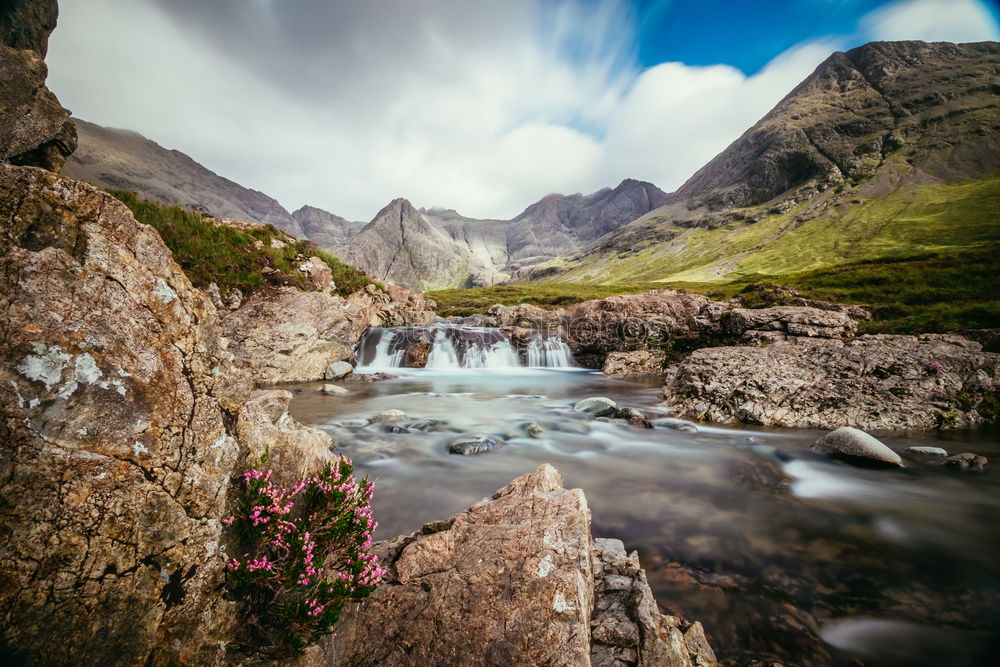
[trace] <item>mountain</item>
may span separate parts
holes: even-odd
[[[614,230],[663,204],[668,196],[651,183],[627,179],[613,189],[607,188],[588,195],[551,194],[527,208],[512,220],[488,220],[468,218],[451,209],[416,209],[406,200],[397,199],[379,213],[373,221],[354,237],[332,250],[336,255],[379,278],[415,289],[434,289],[493,285],[531,266],[580,249],[598,237]]]
[[[779,274],[851,261],[918,253],[946,246],[957,247],[1000,240],[994,212],[1000,209],[1000,77],[1000,44],[993,42],[966,44],[910,42],[874,42],[843,53],[834,53],[763,118],[667,198],[664,205],[585,249],[521,276],[546,281],[714,280],[747,273]]]
[[[305,238],[324,248],[332,247],[344,243],[368,223],[357,221],[349,221],[339,216],[324,210],[312,206],[306,205],[291,214],[292,219],[298,223]]]
[[[78,148],[65,164],[64,171],[70,177],[88,182],[102,188],[115,188],[135,192],[144,198],[166,203],[198,208],[214,216],[270,224],[299,238],[305,238],[301,226],[277,201],[262,193],[242,186],[211,171],[180,151],[169,150],[135,132],[105,127],[74,118],[78,134]]]

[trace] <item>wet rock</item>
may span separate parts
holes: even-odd
[[[988,465],[988,460],[985,456],[976,455],[972,453],[961,453],[949,457],[944,460],[944,465],[958,470],[978,472],[984,471]]]
[[[449,453],[467,456],[480,454],[490,452],[505,444],[503,440],[492,435],[488,434],[467,434],[449,441],[447,448]]]
[[[948,456],[947,451],[940,447],[922,446],[916,446],[912,447],[908,447],[903,450],[903,454],[921,458],[943,458]]]
[[[340,380],[353,373],[354,369],[352,365],[345,361],[337,361],[328,365],[324,371],[323,375],[323,379],[330,380]]]
[[[325,665],[417,664],[594,665],[618,664],[608,660],[623,659],[630,664],[704,666],[717,664],[699,624],[660,614],[635,553],[627,554],[619,540],[594,540],[590,533],[590,513],[582,490],[566,490],[556,470],[545,464],[449,521],[436,523],[425,530],[376,544],[374,548],[388,568],[387,580],[364,605],[348,606],[337,626],[337,637],[324,641]],[[620,585],[615,591],[606,587],[608,578]]]
[[[958,335],[895,336],[862,336],[850,342],[802,338],[763,347],[722,347],[697,350],[667,371],[661,396],[679,416],[719,423],[739,422],[805,428],[835,428],[846,425],[866,430],[911,430],[968,427],[984,420],[977,407],[988,404],[992,393],[1000,384],[1000,354],[983,352],[979,344]]]
[[[348,393],[347,389],[337,385],[331,384],[323,384],[321,388],[321,392],[325,394],[335,395]]]
[[[529,437],[536,438],[545,431],[537,422],[530,422],[523,427],[525,431]]]
[[[408,365],[415,368],[425,368],[432,347],[430,343],[423,341],[417,341],[408,344],[405,348],[404,352]]]
[[[629,417],[628,420],[629,425],[644,428],[650,429],[654,428],[653,424],[648,420],[643,417]]]
[[[850,427],[842,427],[823,436],[812,446],[812,450],[835,456],[851,462],[861,459],[891,466],[902,466],[902,460],[898,454],[874,437],[860,430]]]
[[[622,419],[629,420],[635,419],[644,420],[647,418],[644,412],[632,407],[619,408],[617,416]]]
[[[431,431],[439,425],[439,420],[431,419],[426,419],[411,424],[406,427],[408,432],[426,432]]]
[[[608,375],[645,375],[662,373],[662,369],[665,357],[664,352],[657,350],[637,350],[633,351],[613,351],[608,353],[603,368],[603,372]]]
[[[398,378],[397,376],[381,372],[377,372],[375,373],[365,373],[363,374],[353,373],[344,378],[344,381],[363,383],[371,383]]]
[[[619,408],[615,402],[610,399],[603,397],[590,397],[577,402],[574,406],[574,410],[586,413],[596,417],[606,417],[617,416],[619,413]]]
[[[407,420],[407,415],[403,411],[396,409],[390,409],[379,413],[369,418],[369,423],[395,422]]]
[[[685,432],[696,433],[700,431],[697,425],[691,422],[685,420],[674,418],[661,418],[659,419],[652,420],[652,424],[657,427],[662,427]]]

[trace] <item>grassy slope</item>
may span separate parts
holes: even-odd
[[[480,312],[493,303],[533,303],[544,307],[663,286],[689,289],[717,298],[730,298],[749,286],[769,281],[793,286],[810,298],[869,305],[874,319],[864,327],[869,330],[903,333],[948,331],[965,328],[1000,327],[1000,270],[1000,178],[946,185],[906,186],[879,199],[850,201],[806,222],[799,222],[804,204],[783,214],[771,215],[756,223],[740,222],[713,230],[685,230],[675,241],[616,255],[596,256],[550,280],[569,281],[433,293],[446,315]],[[748,209],[747,216],[761,211]]]
[[[338,294],[347,295],[373,282],[363,272],[339,260],[310,242],[293,240],[280,249],[271,247],[271,240],[287,241],[292,238],[270,225],[244,229],[214,224],[203,216],[181,207],[164,205],[141,199],[133,193],[115,190],[108,192],[128,206],[138,221],[155,228],[171,251],[175,260],[196,287],[206,287],[214,281],[224,296],[233,288],[239,288],[246,296],[267,284],[286,284],[306,288],[306,279],[296,266],[297,258],[319,256],[331,269]],[[281,273],[266,280],[262,270],[267,266]]]

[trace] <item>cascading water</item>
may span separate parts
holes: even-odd
[[[501,330],[496,328],[437,325],[426,328],[371,328],[357,349],[358,370],[363,372],[419,366],[418,358],[425,356],[424,367],[437,370],[462,369],[499,369],[524,367],[518,352]],[[572,354],[565,342],[556,335],[536,334],[527,347],[527,367],[573,368]]]

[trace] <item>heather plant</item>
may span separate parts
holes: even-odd
[[[366,598],[373,592],[385,572],[374,555],[367,552],[375,526],[370,504],[374,484],[366,478],[355,480],[351,461],[343,456],[327,463],[321,472],[288,488],[272,482],[273,470],[264,470],[268,456],[265,452],[257,469],[245,472],[241,480],[242,490],[235,515],[224,520],[234,533],[238,556],[227,560],[229,591],[244,605],[246,643],[266,653],[278,655],[294,654],[331,632],[346,602]]]

